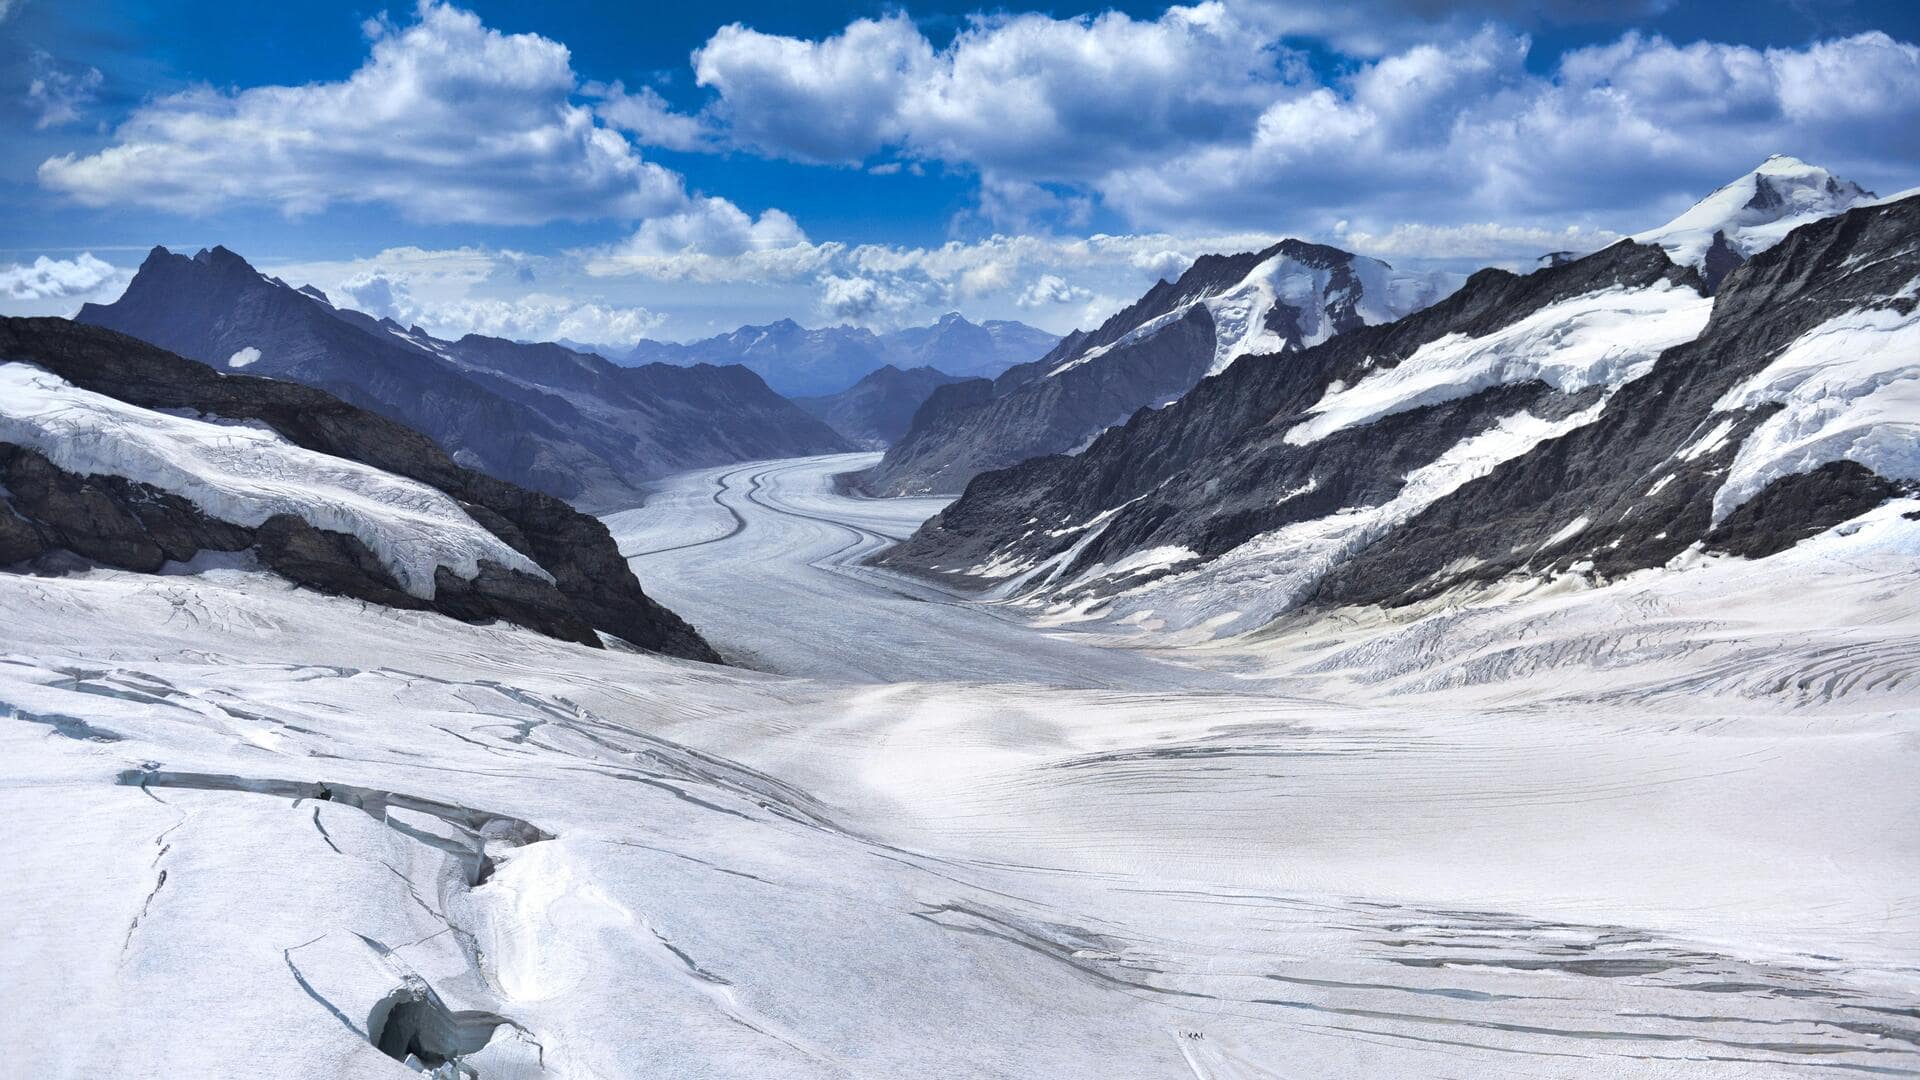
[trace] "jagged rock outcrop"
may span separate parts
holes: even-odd
[[[0,530],[0,550],[9,555],[60,547],[110,565],[147,572],[202,551],[254,550],[264,565],[310,587],[404,607],[427,607],[470,620],[503,618],[557,637],[598,645],[597,629],[649,650],[711,662],[718,657],[691,626],[644,594],[602,523],[555,498],[458,465],[428,437],[390,420],[298,383],[223,373],[124,335],[59,319],[0,319],[0,358],[31,363],[79,387],[140,407],[262,423],[298,447],[360,463],[430,486],[452,497],[481,526],[551,575],[551,583],[519,571],[484,565],[472,581],[440,571],[433,601],[407,595],[357,539],[277,517],[253,529],[212,519],[185,500],[118,477],[74,477],[21,447],[4,452],[11,516]],[[27,540],[20,523],[30,526],[38,540]]]

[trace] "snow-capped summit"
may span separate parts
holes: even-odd
[[[1876,196],[1859,185],[1795,157],[1776,154],[1752,171],[1713,192],[1668,224],[1632,237],[1636,242],[1661,245],[1675,262],[1696,266],[1713,287],[1743,261],[1781,241],[1794,228],[1844,211]]]
[[[1112,341],[1098,343],[1094,340],[1046,372],[1050,377],[1075,368],[1120,346],[1150,337],[1185,317],[1195,307],[1204,308],[1214,329],[1214,352],[1205,374],[1217,374],[1242,355],[1294,351],[1317,344],[1346,329],[1392,321],[1437,301],[1456,283],[1443,274],[1399,272],[1387,263],[1322,245],[1287,239],[1257,254],[1219,262],[1221,273],[1200,262],[1173,286],[1171,302]]]
[[[976,475],[1041,455],[1078,452],[1103,431],[1145,408],[1162,408],[1186,394],[1201,380],[1221,373],[1241,357],[1294,353],[1360,327],[1390,322],[1433,304],[1458,285],[1458,276],[1444,272],[1408,273],[1381,261],[1320,244],[1287,238],[1259,251],[1200,256],[1174,281],[1161,280],[1139,299],[1091,331],[1075,331],[1039,360],[1010,368],[991,381],[938,388],[906,434],[861,481],[872,494],[958,493]]]
[[[1495,269],[1477,274],[1455,295],[1394,324],[1351,329],[1279,363],[1241,360],[1163,408],[1136,411],[1080,454],[1035,457],[973,484],[910,539],[880,554],[877,564],[991,588],[993,599],[1055,618],[1202,640],[1254,631],[1293,613],[1417,604],[1446,595],[1560,582],[1608,583],[1707,553],[1764,559],[1920,491],[1919,367],[1920,194],[1886,201],[1792,159],[1776,159],[1707,200],[1665,238],[1676,246],[1705,233],[1737,260],[1742,244],[1754,254],[1716,289],[1655,245],[1623,243],[1522,276]]]

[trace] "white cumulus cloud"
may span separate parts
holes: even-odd
[[[1058,274],[1043,274],[1030,283],[1015,300],[1020,307],[1040,307],[1050,305],[1079,303],[1084,304],[1093,298],[1091,291],[1081,287],[1071,285]]]
[[[642,307],[612,305],[534,292],[511,297],[465,297],[434,303],[417,301],[404,278],[395,278],[376,268],[336,284],[328,295],[335,303],[409,326],[417,325],[438,337],[455,339],[470,334],[530,341],[568,340],[613,345],[631,345],[663,323],[663,317]]]
[[[680,175],[641,158],[631,143],[574,98],[578,83],[565,45],[534,34],[505,34],[487,27],[473,13],[431,0],[421,0],[414,23],[400,28],[383,19],[366,24],[372,43],[368,59],[344,81],[246,88],[232,93],[203,86],[142,104],[114,131],[112,144],[96,153],[51,157],[38,168],[41,184],[91,206],[138,204],[179,212],[203,212],[231,204],[267,204],[296,217],[339,203],[383,203],[419,221],[534,225],[558,219],[641,218],[683,210],[690,202]]]
[[[1064,19],[1034,13],[976,16],[940,48],[903,15],[858,20],[820,40],[769,34],[738,24],[720,29],[693,57],[697,80],[715,95],[708,110],[735,144],[769,156],[824,163],[942,162],[978,177],[978,216],[1003,230],[1080,229],[1102,208],[1143,229],[1324,231],[1338,218],[1379,236],[1403,224],[1463,226],[1487,221],[1553,231],[1574,223],[1629,232],[1647,226],[1776,152],[1791,153],[1872,183],[1920,172],[1920,49],[1878,31],[1780,49],[1670,40],[1631,31],[1605,43],[1541,58],[1524,26],[1545,22],[1623,22],[1661,9],[1667,0],[1532,5],[1496,0],[1444,5],[1421,0],[1371,0],[1357,8],[1271,0],[1172,6],[1152,20],[1115,13]],[[1299,48],[1311,39],[1332,45],[1331,63],[1308,64]]]
[[[1299,67],[1291,51],[1273,48],[1221,3],[1170,8],[1156,20],[1140,20],[1115,12],[1066,20],[1035,14],[975,16],[945,48],[937,50],[904,14],[854,21],[839,34],[817,41],[767,34],[736,24],[721,29],[693,56],[697,80],[717,93],[716,109],[738,142],[778,156],[817,162],[857,162],[890,146],[914,157],[967,163],[1008,181],[1091,177],[1120,163],[1142,160],[1193,140],[1241,132]]]
[[[686,151],[710,150],[715,146],[716,134],[702,118],[675,112],[658,92],[651,87],[643,86],[629,93],[622,82],[616,80],[610,84],[588,83],[582,89],[585,94],[599,99],[594,109],[598,116],[612,126],[632,134],[643,145]]]
[[[73,260],[61,260],[40,256],[31,264],[8,264],[0,267],[0,294],[11,300],[49,300],[83,296],[94,292],[111,283],[123,284],[131,278],[128,272],[114,267],[86,251]]]

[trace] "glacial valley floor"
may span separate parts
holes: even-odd
[[[1161,650],[1031,618],[859,565],[940,508],[938,500],[863,501],[833,494],[831,477],[872,459],[851,456],[738,465],[673,478],[644,506],[606,519],[646,589],[694,623],[738,667],[713,668],[313,595],[243,567],[208,563],[165,574],[0,575],[0,808],[10,826],[0,853],[0,1005],[11,1018],[6,1070],[15,1076],[404,1077],[405,1062],[483,1077],[968,1077],[1361,1080],[1404,1078],[1920,1076],[1920,568],[1910,499],[1769,561],[1764,574],[1734,562],[1392,617],[1363,613],[1232,647]]]

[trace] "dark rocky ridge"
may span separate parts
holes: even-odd
[[[1663,353],[1650,373],[1618,391],[1597,419],[1462,486],[1341,564],[1320,581],[1312,605],[1399,604],[1515,574],[1544,574],[1587,563],[1603,578],[1664,563],[1697,542],[1739,554],[1766,555],[1859,513],[1891,494],[1896,485],[1858,466],[1838,465],[1776,482],[1712,530],[1711,503],[1733,454],[1770,410],[1714,415],[1711,406],[1726,390],[1761,369],[1783,346],[1836,313],[1872,299],[1909,310],[1915,299],[1892,299],[1920,270],[1920,198],[1816,221],[1726,274],[1701,337]],[[1371,365],[1386,368],[1444,334],[1483,335],[1558,300],[1617,284],[1640,285],[1663,279],[1705,287],[1693,270],[1674,266],[1658,248],[1626,243],[1522,277],[1484,270],[1446,301],[1390,325],[1359,329],[1282,360],[1242,360],[1166,409],[1144,411],[1076,456],[1042,458],[976,478],[963,496],[882,561],[909,570],[972,565],[997,552],[1037,558],[1065,551],[1079,537],[1049,538],[1046,531],[1115,510],[1109,524],[1063,574],[1162,545],[1187,546],[1207,560],[1269,529],[1390,498],[1408,472],[1519,407],[1549,417],[1589,404],[1535,383],[1492,389],[1470,397],[1398,414],[1297,447],[1282,438],[1336,379],[1352,384]],[[1722,446],[1689,462],[1674,457],[1722,418],[1737,422]],[[1583,516],[1592,524],[1548,546],[1548,541]],[[1319,485],[1299,498],[1279,499],[1311,481]]]
[[[1187,536],[1181,521],[1201,523],[1201,554],[1216,553],[1245,535],[1323,514],[1367,493],[1393,488],[1406,469],[1430,462],[1487,411],[1516,405],[1512,388],[1487,399],[1471,398],[1388,417],[1382,423],[1417,435],[1418,443],[1387,450],[1376,479],[1361,459],[1346,463],[1347,485],[1324,484],[1307,497],[1276,505],[1277,495],[1304,486],[1315,470],[1339,461],[1354,434],[1342,432],[1304,448],[1285,443],[1283,434],[1337,378],[1355,382],[1368,362],[1384,368],[1445,334],[1485,335],[1556,301],[1614,285],[1696,280],[1655,248],[1622,243],[1604,253],[1522,277],[1498,270],[1481,271],[1447,300],[1392,324],[1358,329],[1290,357],[1245,357],[1164,409],[1139,411],[1126,425],[1108,430],[1079,455],[1042,457],[976,478],[963,495],[906,543],[882,556],[891,566],[966,565],[1005,545],[1014,522],[1079,522],[1138,498],[1078,559],[1084,566],[1175,532]],[[1037,533],[1022,553],[1051,555],[1072,545],[1074,536],[1039,542]],[[1187,484],[1180,475],[1190,470],[1199,478]],[[1521,391],[1529,402],[1539,391]]]
[[[959,492],[977,475],[1039,456],[1075,451],[1100,431],[1124,422],[1139,409],[1162,406],[1188,392],[1212,368],[1217,332],[1209,312],[1196,305],[1170,326],[1120,345],[1132,332],[1197,300],[1232,289],[1268,260],[1282,256],[1299,265],[1328,272],[1324,309],[1316,313],[1337,335],[1364,325],[1358,309],[1363,292],[1351,252],[1295,240],[1285,240],[1258,252],[1203,256],[1174,282],[1160,281],[1142,297],[1089,333],[1074,332],[1040,360],[1008,369],[988,385],[938,391],[879,465],[856,478],[859,486],[874,496]],[[1264,324],[1297,351],[1307,311],[1276,301]],[[1054,376],[1053,370],[1096,349],[1108,350]]]
[[[458,465],[429,438],[405,426],[298,383],[226,374],[124,335],[59,319],[0,319],[0,358],[33,363],[83,388],[145,408],[184,410],[239,420],[258,420],[299,446],[378,468],[437,488],[460,502],[478,522],[554,576],[553,584],[499,567],[467,583],[443,571],[435,581],[442,593],[429,605],[400,591],[356,539],[314,529],[305,522],[268,522],[255,531],[208,519],[184,500],[114,478],[45,477],[32,490],[9,483],[17,514],[0,535],[0,559],[31,544],[64,548],[115,566],[151,571],[166,559],[185,560],[197,550],[255,549],[264,563],[307,585],[398,606],[429,606],[464,619],[503,618],[558,637],[598,645],[592,630],[602,630],[647,650],[716,663],[719,658],[692,627],[644,594],[602,523],[557,499]],[[16,448],[7,467],[34,475],[34,463]],[[38,541],[25,540],[17,522],[39,519]],[[53,499],[22,494],[43,489],[63,492]]]
[[[1897,203],[1854,210],[1798,228],[1779,244],[1750,258],[1722,281],[1708,325],[1698,339],[1666,351],[1649,374],[1622,389],[1599,420],[1495,469],[1413,519],[1324,581],[1318,601],[1327,605],[1410,602],[1460,585],[1489,582],[1524,570],[1563,570],[1577,562],[1589,562],[1605,578],[1665,563],[1697,541],[1739,554],[1767,555],[1856,515],[1890,495],[1896,485],[1859,467],[1836,463],[1809,478],[1787,477],[1773,483],[1713,531],[1712,499],[1739,446],[1772,411],[1768,407],[1734,415],[1736,426],[1718,449],[1676,467],[1673,456],[1713,426],[1712,406],[1726,391],[1759,371],[1786,345],[1843,310],[1881,303],[1910,312],[1918,301],[1891,299],[1920,272],[1920,198]],[[1510,550],[1515,543],[1544,540],[1583,515],[1593,523],[1578,534],[1529,556]],[[1485,561],[1470,570],[1447,573],[1434,561],[1441,549]],[[1646,494],[1658,479],[1674,476],[1655,496]],[[1815,495],[1823,481],[1836,486]]]
[[[908,431],[919,408],[939,388],[968,380],[925,366],[904,370],[888,364],[870,373],[845,390],[829,396],[794,398],[794,402],[853,442],[867,448],[880,449],[892,444]]]
[[[189,258],[155,247],[122,297],[112,305],[85,305],[76,320],[120,331],[220,369],[243,348],[260,351],[243,373],[304,383],[416,429],[442,443],[460,463],[598,511],[634,505],[642,498],[645,481],[674,471],[750,459],[851,450],[834,431],[784,400],[745,368],[649,366],[631,369],[553,345],[529,345],[476,335],[447,343],[398,324],[330,305],[316,289],[296,289],[260,274],[241,257],[218,246]]]

